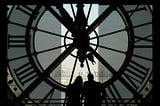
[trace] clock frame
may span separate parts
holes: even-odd
[[[46,78],[47,75],[53,70],[69,55],[71,55],[72,50],[78,47],[78,51],[79,50],[84,48],[80,46],[82,43],[78,44],[71,44],[68,48],[66,45],[66,50],[51,63],[46,69],[42,71],[42,68],[39,67],[39,63],[34,60],[37,54],[33,48],[35,47],[30,45],[34,43],[34,38],[32,38],[34,34],[37,30],[42,31],[36,27],[39,20],[44,11],[48,10],[62,23],[74,34],[75,33],[72,20],[69,26],[68,23],[63,17],[67,17],[70,19],[64,8],[60,7],[62,10],[59,9],[60,13],[59,14],[50,7],[40,6],[28,6],[18,5],[12,9],[8,19],[8,59],[10,74],[11,79],[8,78],[8,83],[11,89],[15,92],[11,85],[17,85],[16,90],[21,91],[20,95],[17,95],[17,101],[21,102],[25,98],[29,95],[29,99],[34,103],[37,104],[45,102],[48,103],[50,102],[49,97],[50,99],[54,98],[53,93],[58,97],[60,92],[65,92],[65,86],[59,83],[50,77]],[[112,73],[113,77],[103,83],[107,93],[106,98],[108,104],[112,103],[114,104],[133,103],[136,98],[138,103],[143,102],[143,98],[147,96],[144,92],[148,94],[152,90],[152,85],[149,80],[152,80],[152,50],[153,46],[152,29],[152,11],[149,5],[134,5],[130,6],[124,5],[119,7],[122,13],[120,16],[123,15],[127,21],[125,24],[130,24],[123,29],[121,29],[108,33],[102,34],[101,37],[122,31],[126,31],[132,34],[128,37],[130,45],[128,48],[130,52],[126,52],[119,50],[108,48],[104,46],[98,44],[94,44],[98,48],[102,48],[124,54],[128,58],[124,62],[124,67],[120,68],[122,70],[115,70],[112,65],[109,64],[107,60],[96,51],[96,49],[89,47],[87,51],[92,53],[101,63],[107,69]],[[114,10],[113,7],[115,6],[110,6],[110,8],[105,9],[100,18],[95,22],[90,25],[88,25],[85,31],[89,33],[96,27],[101,24],[97,21],[106,20],[102,18],[106,18],[105,12],[109,14]],[[24,17],[23,20],[17,19],[15,14],[19,14],[22,13],[20,18]],[[49,91],[41,94],[36,93],[38,92],[42,92],[44,88]],[[144,16],[148,16],[147,20],[139,18]],[[41,96],[40,101],[33,99],[37,99],[36,96]],[[126,100],[122,97],[129,97],[133,99]],[[101,39],[99,35],[93,38]],[[149,87],[149,92],[144,90]],[[74,56],[79,59],[82,56]],[[119,93],[121,92],[128,92],[125,94]],[[79,45],[75,47],[74,45]],[[87,58],[83,58],[84,60]]]

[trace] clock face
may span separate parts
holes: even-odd
[[[139,104],[148,95],[152,88],[152,84],[150,82],[152,79],[152,50],[153,46],[152,29],[152,10],[151,6],[145,5],[129,5],[117,6],[93,4],[65,4],[61,5],[48,6],[26,5],[21,5],[7,6],[10,8],[8,12],[8,84],[10,88],[16,96],[18,101],[25,103],[31,102],[37,104],[45,103],[46,104],[58,102],[65,102],[58,100],[64,98],[65,89],[68,84],[72,83],[77,76],[81,75],[86,82],[88,73],[92,73],[95,77],[95,80],[101,82],[104,86],[106,93],[106,100],[104,102],[109,104],[114,103],[118,104],[127,103],[133,103],[136,98]]]

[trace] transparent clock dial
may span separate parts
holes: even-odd
[[[49,103],[48,98],[53,99],[64,98],[64,93],[67,85],[73,82],[75,78],[79,75],[83,76],[83,81],[87,81],[87,74],[90,73],[94,74],[95,80],[102,83],[104,85],[106,92],[106,100],[102,102],[121,104],[126,103],[133,103],[135,98],[140,102],[148,95],[152,88],[152,57],[153,40],[152,35],[152,9],[147,5],[127,5],[119,6],[92,4],[84,4],[80,19],[83,18],[87,20],[87,25],[84,27],[89,34],[78,34],[74,32],[78,26],[74,25],[79,12],[77,4],[63,4],[64,9],[60,10],[55,6],[48,6],[26,5],[27,6],[17,5],[9,10],[8,20],[8,67],[9,75],[8,82],[13,92],[16,88],[17,89],[14,93],[22,98],[26,96],[23,95],[29,95],[29,99],[34,103]],[[81,53],[85,53],[85,57],[81,57],[78,53],[81,49],[84,50],[85,46],[82,47],[83,44],[82,37],[87,38],[87,44],[84,38],[84,45],[89,45],[86,51],[82,51]],[[71,47],[74,42],[76,46],[72,52],[62,58],[62,54],[68,54],[64,52],[71,48]],[[47,71],[51,72],[42,81],[40,76]],[[75,28],[71,28],[65,23],[65,19],[72,20],[70,24]],[[38,79],[41,80],[37,86],[31,88],[31,85],[37,84]],[[80,43],[75,43],[77,37],[79,42]],[[65,10],[69,14],[69,18],[65,12]],[[51,66],[53,67],[53,70],[49,70]],[[42,92],[44,88],[46,92]],[[39,101],[35,99],[41,99]],[[53,64],[56,65],[54,68]],[[28,89],[32,90],[27,91]]]
[[[74,37],[73,37],[71,32],[60,23],[53,15],[51,12],[44,9],[38,17],[37,15],[37,21],[35,26],[34,24],[36,20],[33,20],[33,25],[30,27],[36,27],[35,30],[37,27],[37,30],[30,31],[31,37],[31,53],[36,52],[37,52],[36,56],[33,56],[34,61],[41,71],[42,72],[55,60],[57,56],[61,53],[72,43],[73,43]],[[124,14],[121,9],[117,8],[119,9],[113,11],[100,25],[100,26],[93,30],[94,31],[90,34],[89,35],[89,45],[107,61],[109,65],[110,65],[118,72],[122,66],[124,62],[128,56],[124,54],[128,52],[131,45],[127,40],[131,40],[131,36],[129,31],[124,30],[119,32],[120,33],[109,34],[120,29],[124,29],[129,26],[125,23],[127,23],[125,16],[121,17],[121,15],[124,15]],[[76,58],[78,58],[77,53],[78,49],[77,48],[50,74],[51,78],[64,85],[68,85],[70,81],[71,83],[77,77],[75,76],[81,75],[86,82],[87,78],[87,74],[90,72],[89,71],[94,74],[96,80],[102,82],[102,83],[108,80],[113,76],[108,69],[104,68],[104,65],[99,62],[94,56],[94,62],[93,62],[86,58],[85,62],[84,63],[84,67],[82,68],[79,61],[76,61]],[[85,4],[83,10],[84,8],[84,13],[88,21],[86,28],[92,24],[95,19],[109,7],[110,6],[101,6],[94,4],[93,5]],[[65,4],[64,7],[70,15],[74,21],[75,19],[74,14],[77,12],[77,8],[75,3],[72,8],[70,4]],[[72,80],[71,77],[73,71],[74,71],[74,76]],[[55,11],[59,14],[58,9],[57,11],[55,7],[51,7],[56,10]],[[76,67],[75,70],[73,70],[73,67]]]

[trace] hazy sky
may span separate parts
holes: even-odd
[[[76,76],[78,75],[82,75],[83,79],[83,80],[87,80],[87,77],[86,76],[88,72],[88,69],[86,65],[86,62],[84,62],[84,67],[82,68],[80,67],[80,63],[78,60],[76,67],[74,75]],[[74,60],[75,62],[75,58],[74,58],[71,56],[69,56],[62,64],[62,70],[65,70],[69,72],[70,70],[70,73],[73,69],[73,64],[71,64]],[[89,18],[88,24],[90,24],[97,18],[98,14],[98,5],[93,5],[92,8]],[[95,60],[97,64],[93,65],[92,65],[90,61],[89,64],[91,72],[98,72],[98,64],[96,58]],[[69,5],[64,5],[64,7],[67,11],[68,9],[69,14],[73,17],[72,10],[71,11],[71,6]],[[90,5],[88,4],[89,5],[85,5],[84,8],[85,15],[87,16],[89,8]],[[61,28],[61,32],[63,36],[66,32],[66,28],[64,28],[63,24]],[[75,10],[76,13],[76,5],[73,5]],[[98,29],[95,30],[98,32]],[[96,36],[94,35],[89,35],[92,36]],[[77,50],[78,49],[74,50],[77,51]],[[63,72],[62,75],[63,77]],[[97,78],[96,79],[97,81]]]

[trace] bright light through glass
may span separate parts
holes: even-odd
[[[76,58],[74,56],[78,55],[77,54],[77,49],[75,49],[72,54],[73,55],[75,55],[73,56],[70,55],[62,62],[61,67],[61,83],[65,85],[68,85],[69,84],[74,65]],[[78,59],[77,62],[76,67],[74,72],[74,76],[72,80],[72,82],[73,82],[75,78],[79,75],[81,75],[83,77],[83,81],[86,81],[87,80],[87,76],[89,72],[88,69],[86,62],[86,60],[84,63],[84,67],[82,68],[80,67],[80,63]],[[98,5],[94,4],[91,8],[92,8],[89,14],[90,14],[88,18],[88,25],[90,25],[98,16]],[[98,61],[95,57],[94,59],[96,63],[94,65],[89,61],[88,60],[90,71],[91,69],[91,73],[93,73],[96,81],[98,81]],[[74,19],[73,10],[72,12],[71,5],[69,4],[65,4],[64,7],[68,12],[73,19]],[[85,16],[87,17],[88,15],[89,10],[90,6],[90,4],[85,4],[84,7]],[[61,26],[61,34],[64,35],[67,33],[67,29],[62,25]],[[92,37],[96,37],[96,33],[98,33],[98,28],[96,28],[94,32],[90,34],[90,38]],[[74,11],[76,14],[77,9],[76,4],[73,4]],[[89,42],[96,44],[98,40],[94,39]],[[67,45],[68,43],[72,43],[72,40],[68,39],[66,41]],[[61,45],[64,45],[64,40],[62,37],[61,41]],[[66,35],[69,37],[71,37],[71,33],[70,32]],[[62,48],[61,51],[62,52],[66,49],[64,48]],[[95,46],[92,47],[95,48]]]

